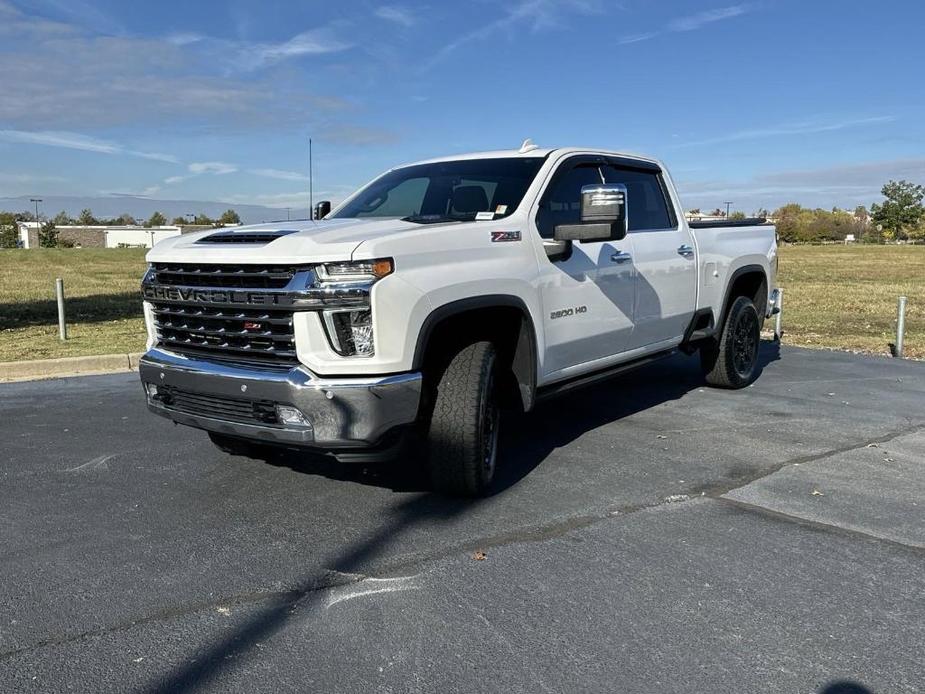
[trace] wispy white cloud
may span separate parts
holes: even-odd
[[[630,44],[648,40],[663,34],[696,31],[709,24],[741,16],[753,10],[754,6],[750,3],[742,3],[725,7],[707,10],[690,15],[678,17],[670,21],[664,29],[656,30],[628,35],[618,40],[618,44]]]
[[[236,195],[226,196],[227,202],[237,204],[253,204],[276,208],[308,208],[308,193],[306,189],[292,191],[266,194],[244,195]],[[333,205],[337,205],[355,190],[350,186],[332,186],[326,189],[316,189],[313,196],[316,201],[324,199],[331,201]]]
[[[721,8],[708,10],[688,16],[677,18],[669,23],[667,31],[678,32],[695,31],[708,24],[740,16],[749,11],[750,7],[748,4],[740,4]]]
[[[806,206],[834,207],[852,207],[858,204],[868,204],[881,199],[880,190],[884,183],[890,179],[925,180],[925,158],[912,158],[848,164],[827,167],[763,173],[749,179],[733,181],[723,180],[679,181],[678,186],[684,201],[691,208],[697,206],[713,208],[722,200],[735,200],[739,209],[755,209],[760,206],[773,209],[785,203],[794,201]]]
[[[461,36],[443,46],[431,59],[424,64],[424,69],[429,69],[466,44],[476,41],[484,40],[499,32],[522,27],[534,32],[561,26],[563,18],[569,14],[580,14],[585,15],[602,13],[603,4],[595,0],[522,0],[508,7],[501,17]]]
[[[760,139],[782,136],[813,134],[843,130],[843,129],[888,123],[897,120],[894,116],[880,116],[850,119],[828,120],[816,120],[785,124],[761,128],[742,130],[711,138],[673,145],[678,148],[714,145],[738,141]]]
[[[344,100],[286,81],[288,99],[279,101],[280,75],[271,71],[257,71],[292,57],[344,49],[349,43],[336,36],[342,25],[331,25],[302,33],[278,44],[217,39],[199,33],[177,33],[161,38],[146,36],[107,35],[91,27],[50,20],[24,13],[6,1],[0,0],[0,74],[5,92],[17,97],[0,99],[0,123],[9,128],[67,130],[79,122],[84,129],[127,124],[134,126],[178,122],[187,125],[207,124],[210,129],[268,126],[302,127],[313,118],[343,107]]]
[[[51,176],[34,174],[17,172],[13,173],[5,172],[0,172],[0,183],[9,184],[17,184],[54,183],[64,182],[68,180],[61,176]]]
[[[279,180],[294,181],[308,181],[309,177],[305,174],[298,172],[283,170],[269,168],[250,169],[246,172],[257,176]]]
[[[178,163],[178,159],[172,155],[131,149],[117,143],[92,137],[78,133],[62,131],[35,131],[13,130],[0,130],[0,140],[14,143],[38,145],[85,151],[111,155],[123,155],[137,157],[169,163]]]
[[[206,40],[209,38],[202,34],[190,32],[179,32],[165,36],[165,40],[172,45],[181,46],[187,46]]]
[[[403,7],[392,5],[387,5],[379,7],[374,14],[381,19],[407,27],[411,27],[416,23],[417,19],[414,13],[410,10]]]
[[[237,172],[238,168],[236,165],[224,162],[212,161],[208,162],[193,162],[188,165],[188,169],[192,174],[199,175],[204,174],[225,175]]]
[[[258,43],[240,46],[239,62],[246,67],[256,68],[274,64],[287,59],[309,55],[319,55],[343,51],[351,48],[353,44],[338,37],[334,27],[327,26],[309,30],[296,35],[286,41],[279,43]]]

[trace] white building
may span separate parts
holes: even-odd
[[[102,226],[63,225],[57,226],[59,245],[78,247],[112,248],[127,247],[139,247],[150,248],[159,241],[182,234],[182,227],[173,225],[147,228],[140,226]],[[38,236],[41,224],[36,222],[18,222],[20,247],[28,249],[39,246]]]

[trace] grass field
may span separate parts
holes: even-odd
[[[0,250],[0,361],[142,351],[145,342],[138,283],[145,269],[143,249],[40,249],[32,250]],[[906,356],[925,358],[925,246],[784,246],[780,252],[780,285],[785,289],[784,318],[784,342],[804,346],[844,349],[889,355],[888,344],[894,340],[897,296],[908,296]],[[64,343],[58,341],[54,281],[57,276],[65,280],[70,339]]]
[[[0,253],[0,361],[6,361],[142,351],[144,347],[144,326],[141,314],[140,280],[145,268],[144,249],[50,249],[16,250],[2,249]],[[58,336],[54,281],[56,277],[64,278],[68,322],[69,340],[61,343]]]

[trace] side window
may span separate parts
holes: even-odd
[[[553,238],[555,227],[562,224],[577,224],[580,220],[580,193],[582,186],[602,183],[601,167],[595,163],[579,163],[563,173],[557,173],[549,188],[544,195],[539,207],[536,220],[537,227],[542,238]]]
[[[606,183],[623,184],[627,187],[628,201],[629,231],[656,230],[673,228],[678,224],[671,220],[675,217],[670,211],[658,172],[619,167],[605,166],[604,172]]]

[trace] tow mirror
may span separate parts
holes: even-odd
[[[622,184],[596,184],[583,186],[581,190],[580,217],[580,224],[558,225],[554,231],[554,240],[559,241],[576,241],[585,242],[622,240],[627,234],[627,188]]]
[[[313,212],[313,220],[320,220],[324,218],[331,210],[331,201],[321,201],[315,205]]]

